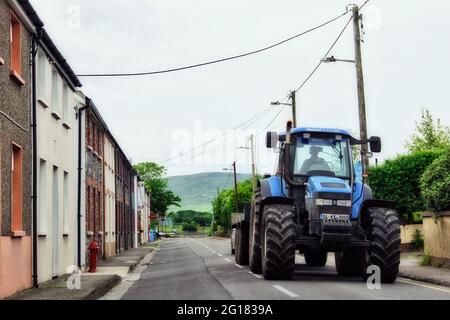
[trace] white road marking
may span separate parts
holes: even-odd
[[[432,285],[429,285],[418,282],[411,280],[403,278],[401,279],[397,279],[398,282],[400,282],[414,285],[423,287],[440,291],[448,293],[450,293],[450,289],[447,289],[445,288]]]
[[[224,256],[223,255],[219,253],[217,255],[220,257]]]
[[[254,272],[249,271],[248,273],[254,276],[259,279],[262,279],[264,277],[258,274],[252,273]]]
[[[244,267],[236,263],[235,266],[239,268],[243,269]]]
[[[231,260],[227,258],[224,258],[225,261],[230,262],[231,262]]]
[[[216,254],[217,252],[214,250],[211,251]]]
[[[298,295],[286,289],[279,285],[273,285],[272,287],[291,297],[293,298],[298,297]]]

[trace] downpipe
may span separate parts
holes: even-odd
[[[82,268],[81,255],[81,250],[82,246],[81,239],[81,195],[82,173],[82,115],[84,110],[88,108],[88,101],[86,101],[86,105],[78,109],[77,115],[78,117],[78,169],[77,167],[78,173],[77,198],[77,240],[78,244],[77,249],[77,256],[78,268]]]

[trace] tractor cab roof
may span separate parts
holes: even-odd
[[[291,135],[295,135],[303,133],[320,133],[325,134],[329,133],[330,135],[332,134],[336,134],[346,136],[352,138],[351,133],[348,131],[343,129],[331,128],[319,128],[305,127],[302,127],[298,128],[293,128],[291,131]],[[285,138],[286,133],[282,131],[279,135],[281,139]]]

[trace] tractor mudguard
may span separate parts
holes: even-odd
[[[382,208],[390,208],[394,209],[396,205],[395,201],[376,199],[369,199],[364,201],[363,201],[360,207],[359,212],[359,217],[361,226],[365,227],[369,221],[368,210],[366,209],[375,207]]]
[[[264,199],[268,197],[284,197],[288,194],[287,189],[286,182],[279,176],[273,176],[265,179],[261,180],[260,179],[261,195],[262,199]]]

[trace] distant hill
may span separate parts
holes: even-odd
[[[228,173],[213,172],[189,175],[168,177],[169,188],[182,199],[181,208],[175,207],[169,209],[174,211],[184,210],[207,211],[212,211],[211,201],[217,196],[217,188],[224,189],[233,188],[234,181],[233,176]],[[238,182],[251,178],[251,174],[237,174]]]

